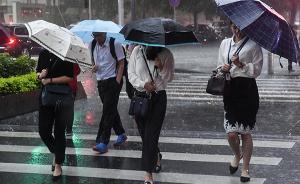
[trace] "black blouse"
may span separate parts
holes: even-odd
[[[48,73],[46,77],[47,78],[53,78],[58,77],[65,76],[73,78],[73,63],[65,61],[62,60],[53,54],[46,50],[44,50],[40,52],[37,65],[36,72],[40,72],[44,69],[48,69]]]

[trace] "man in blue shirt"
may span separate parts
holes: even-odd
[[[109,142],[111,133],[111,128],[113,128],[115,132],[118,137],[115,146],[123,144],[127,139],[117,108],[118,104],[119,96],[123,83],[122,79],[124,67],[124,59],[125,57],[122,46],[119,42],[114,41],[116,60],[112,55],[110,49],[110,39],[106,37],[106,33],[100,32],[93,32],[93,36],[96,41],[94,45],[90,44],[90,49],[92,53],[92,59],[94,62],[94,66],[92,70],[96,75],[98,85],[98,89],[99,95],[103,105],[103,111],[96,140],[96,146],[93,147],[93,150],[103,153],[107,153],[107,146]]]

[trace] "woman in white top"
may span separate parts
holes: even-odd
[[[233,33],[233,37],[222,41],[219,51],[219,62],[222,66],[222,70],[230,72],[231,79],[230,84],[227,88],[227,93],[223,94],[224,110],[224,126],[225,130],[228,135],[228,142],[234,154],[234,158],[231,162],[229,169],[231,174],[233,174],[238,170],[239,162],[243,157],[243,166],[240,180],[242,182],[246,182],[250,181],[249,170],[249,166],[251,155],[252,155],[253,145],[251,133],[254,128],[256,121],[256,116],[259,106],[259,96],[255,78],[260,75],[263,63],[263,58],[262,49],[256,43],[249,39],[242,48],[238,55],[234,54],[238,47],[248,38],[231,22],[231,29]],[[242,148],[240,151],[240,141],[239,134],[241,135],[242,144]],[[230,58],[232,64],[228,65],[228,58]]]
[[[166,91],[167,83],[173,79],[174,71],[174,59],[172,53],[168,49],[160,47],[152,47],[136,46],[132,52],[128,66],[128,77],[130,82],[136,90],[136,95],[151,94],[151,105],[150,110],[145,118],[140,118],[135,115],[135,118],[143,144],[142,153],[142,167],[145,172],[146,170],[145,179],[145,184],[152,184],[153,182],[152,172],[159,172],[161,169],[160,161],[162,157],[158,147],[158,142],[160,133],[164,119],[166,111],[167,100]],[[144,59],[145,57],[154,81],[152,81]]]

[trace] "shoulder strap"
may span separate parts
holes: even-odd
[[[110,52],[113,58],[117,61],[116,51],[115,50],[115,46],[114,41],[115,43],[115,38],[113,38],[111,37],[109,41]]]
[[[95,64],[94,57],[94,51],[96,44],[96,40],[94,39],[93,38],[91,46],[91,50],[92,60],[93,64]]]
[[[242,49],[249,39],[249,37],[247,37],[243,42],[237,49],[234,54],[238,55],[239,53]],[[228,64],[232,65],[230,64],[232,63],[229,57],[230,52],[231,48],[231,44],[232,42],[231,40],[229,49],[228,54]]]
[[[151,81],[154,82],[153,78],[148,65],[146,57],[145,58],[144,48],[142,48],[142,54],[147,67],[150,77],[151,77]]]
[[[236,52],[234,53],[238,55],[239,53],[242,49],[249,39],[249,37],[247,37],[239,47],[236,51]]]

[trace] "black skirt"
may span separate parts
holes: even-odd
[[[259,107],[259,97],[258,90],[256,82],[254,78],[237,77],[231,79],[230,84],[226,88],[226,93],[223,97],[224,107],[224,128],[226,133],[233,132],[242,133],[246,133],[250,132],[254,129],[256,121],[256,117]]]

